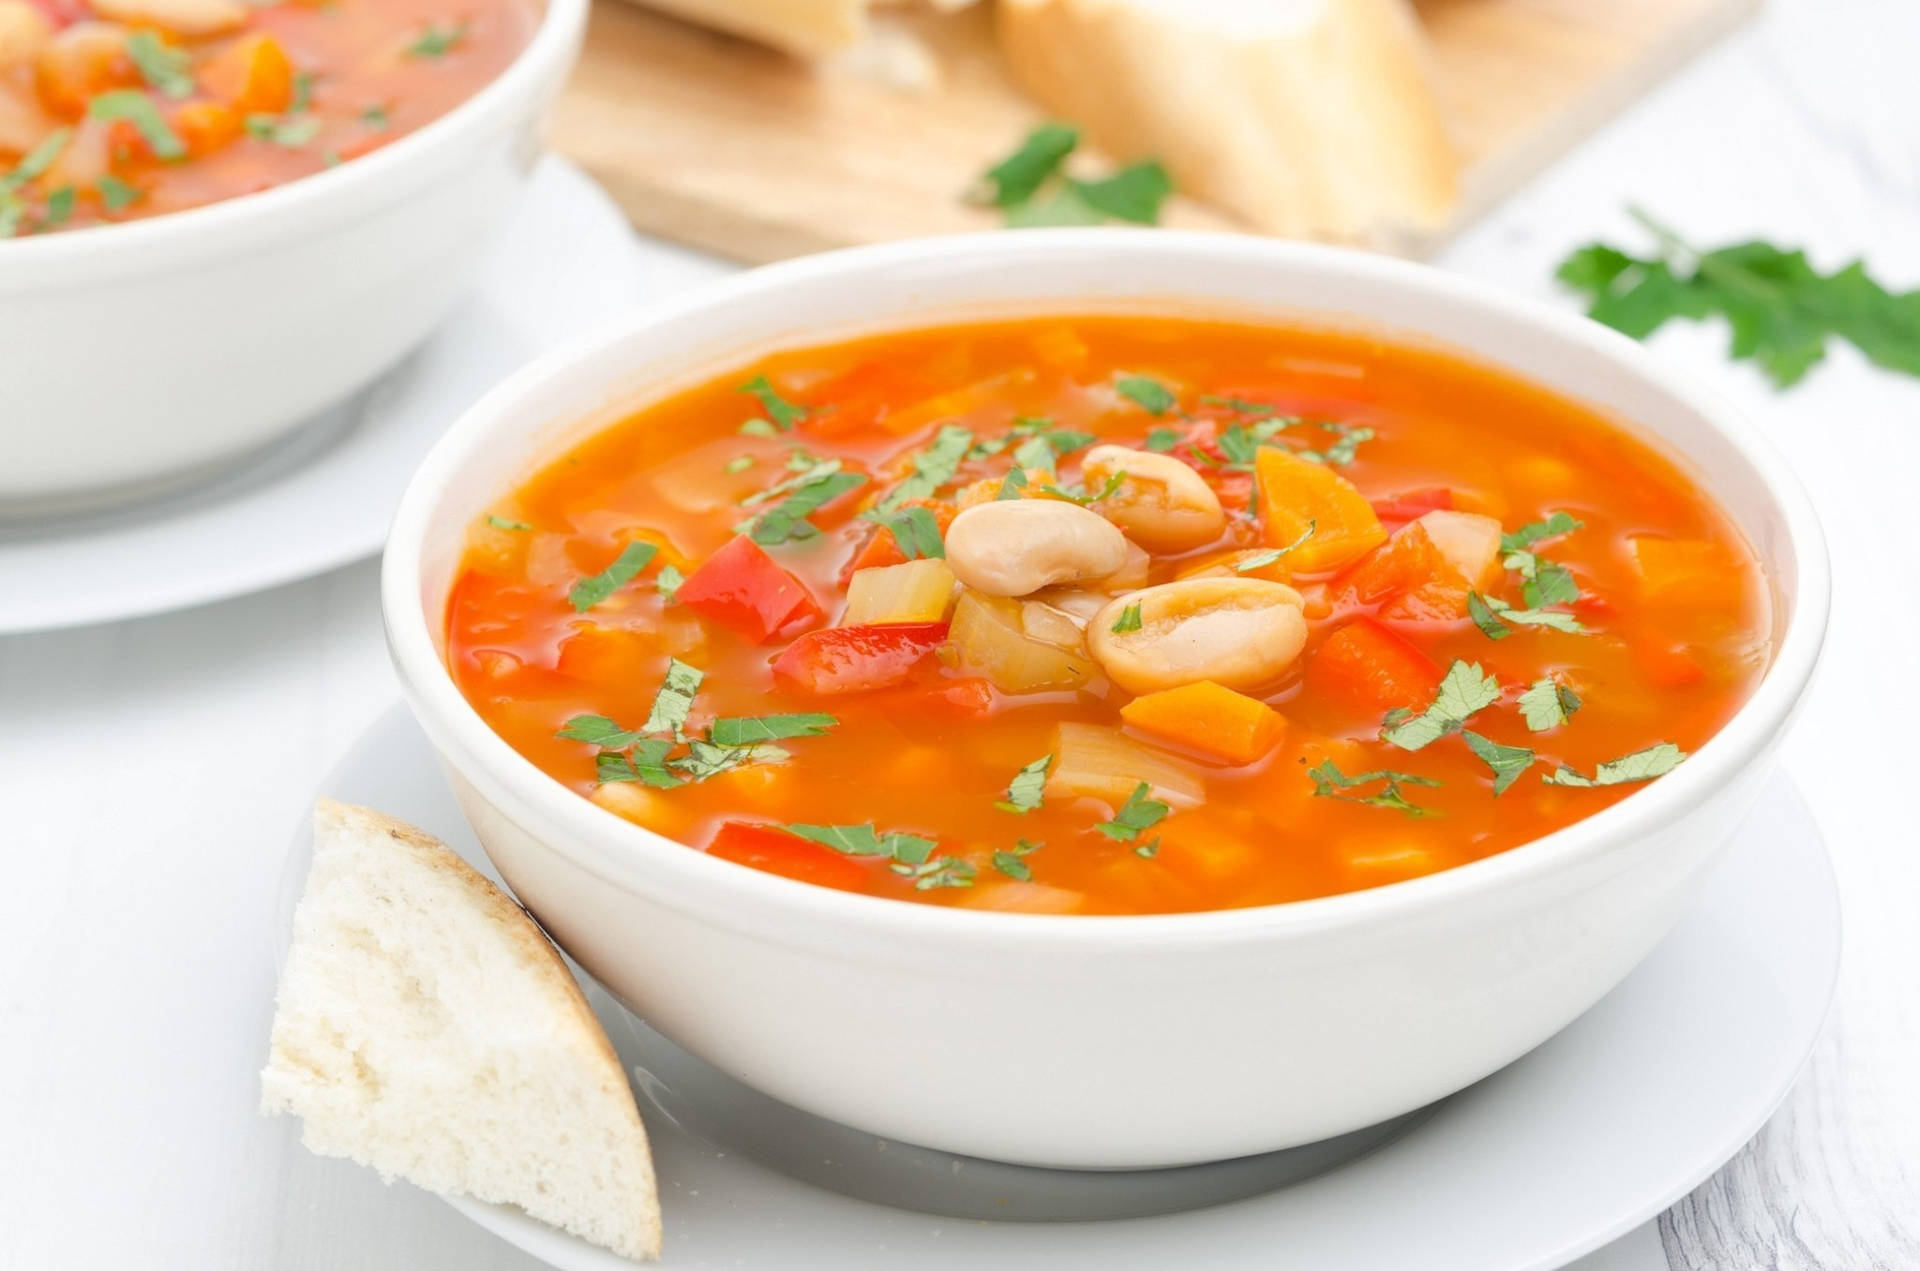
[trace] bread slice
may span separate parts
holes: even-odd
[[[697,24],[723,31],[805,58],[818,58],[848,49],[859,43],[866,33],[867,0],[639,0],[644,5]]]
[[[434,1191],[517,1205],[531,1215],[636,1261],[658,1257],[661,1221],[649,1145],[621,1064],[556,950],[528,915],[445,846],[418,830],[368,809],[323,801],[316,807],[314,861],[295,915],[292,946],[279,982],[268,1064],[262,1074],[262,1111],[300,1115],[306,1147],[325,1155],[348,1157]]]
[[[1045,108],[1082,127],[1094,142],[1120,159],[1158,157],[1182,192],[1216,204],[1269,233],[1393,246],[1439,229],[1458,200],[1458,161],[1437,99],[1423,34],[1406,0],[1001,0],[997,36],[1017,79]]]

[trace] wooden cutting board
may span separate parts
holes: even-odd
[[[987,7],[911,20],[910,34],[937,55],[936,86],[909,90],[847,68],[813,69],[781,55],[613,0],[596,0],[585,55],[556,111],[554,142],[601,181],[644,232],[755,263],[847,245],[997,225],[997,215],[965,204],[961,196],[984,169],[1016,145],[1041,114],[1010,81],[995,52]],[[1440,90],[1464,159],[1462,204],[1449,229],[1414,248],[1429,251],[1757,7],[1760,0],[1420,0],[1418,6],[1438,67]],[[1176,198],[1164,220],[1189,227],[1239,228],[1207,207]]]

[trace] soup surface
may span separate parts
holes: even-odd
[[[290,0],[272,5],[233,0],[0,0],[0,238],[117,221],[189,208],[275,186],[372,151],[444,114],[498,75],[530,40],[541,15],[533,0]]]
[[[1443,354],[1352,335],[1159,317],[1085,316],[917,330],[777,355],[640,410],[545,469],[477,524],[447,609],[448,660],[461,690],[495,730],[536,765],[613,812],[717,856],[812,883],[904,900],[1041,913],[1156,913],[1269,904],[1365,888],[1471,862],[1589,816],[1672,768],[1725,723],[1764,671],[1770,652],[1766,588],[1754,555],[1724,514],[1666,458],[1601,417],[1506,375]]]

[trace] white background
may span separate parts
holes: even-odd
[[[309,582],[217,606],[127,624],[0,640],[0,1204],[0,1267],[525,1269],[531,1263],[427,1196],[299,1151],[287,1125],[254,1114],[271,1005],[274,905],[285,847],[321,776],[395,694],[379,635],[374,566],[362,563]],[[1786,755],[1836,855],[1849,931],[1838,1008],[1806,1079],[1760,1139],[1687,1203],[1581,1266],[1583,1271],[1760,1266],[1920,1267],[1920,837],[1911,808],[1920,700],[1920,383],[1872,371],[1847,348],[1788,395],[1722,359],[1723,330],[1663,333],[1655,347],[1749,409],[1788,452],[1823,514],[1833,545],[1837,600],[1826,668]],[[1635,200],[1708,245],[1754,234],[1805,246],[1824,269],[1861,254],[1894,286],[1920,287],[1920,7],[1907,0],[1798,1],[1774,6],[1494,213],[1438,262],[1533,295],[1552,296],[1551,265],[1591,236],[1641,244],[1620,209]],[[659,253],[649,295],[714,271],[682,254]],[[116,586],[109,566],[90,585]]]

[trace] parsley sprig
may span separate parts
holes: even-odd
[[[1397,810],[1414,819],[1435,815],[1432,809],[1411,802],[1404,794],[1403,786],[1439,787],[1441,783],[1437,780],[1415,774],[1390,770],[1376,770],[1350,775],[1344,774],[1332,760],[1326,760],[1307,771],[1316,796]],[[1355,789],[1381,782],[1380,789],[1364,794],[1350,793]]]
[[[1589,298],[1588,315],[1636,339],[1645,339],[1673,319],[1725,318],[1731,329],[1730,358],[1753,361],[1779,389],[1793,386],[1824,358],[1830,337],[1849,341],[1877,366],[1920,377],[1920,289],[1896,294],[1872,278],[1859,260],[1829,275],[1818,272],[1801,252],[1754,240],[1704,252],[1636,206],[1628,212],[1656,240],[1656,253],[1642,258],[1598,242],[1576,250],[1558,267],[1558,280]]]
[[[1095,225],[1114,220],[1150,225],[1157,224],[1162,206],[1174,187],[1161,163],[1151,159],[1128,165],[1103,178],[1090,180],[1073,177],[1063,171],[1066,161],[1081,141],[1078,130],[1066,124],[1050,123],[1034,129],[1010,155],[988,169],[969,196],[970,201],[1000,208],[1009,227]]]

